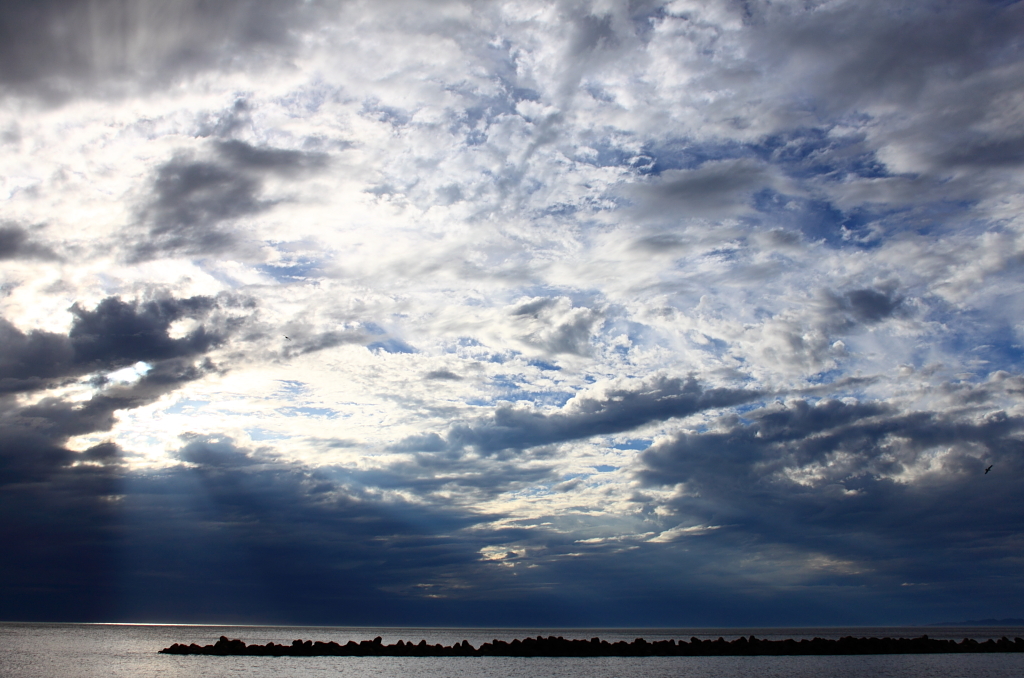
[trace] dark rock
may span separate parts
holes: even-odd
[[[1022,652],[1024,652],[1024,639],[1016,638],[1012,641],[1005,637],[980,643],[971,639],[960,641],[931,639],[926,635],[918,638],[857,638],[849,636],[834,640],[820,638],[796,640],[790,639],[774,641],[742,637],[730,642],[721,637],[714,641],[691,638],[690,642],[670,640],[650,642],[638,637],[631,643],[624,641],[610,643],[595,637],[588,640],[568,640],[560,636],[528,638],[507,642],[496,639],[475,649],[466,639],[447,648],[441,644],[429,645],[423,639],[417,644],[400,640],[393,645],[384,645],[381,637],[356,643],[349,640],[344,646],[332,641],[294,640],[290,646],[273,644],[247,646],[243,641],[222,636],[215,644],[206,646],[175,644],[159,652],[180,655],[316,656],[504,656],[508,657],[691,656],[816,655]]]

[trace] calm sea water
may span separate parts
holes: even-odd
[[[398,640],[450,644],[467,639],[474,647],[491,640],[555,635],[570,638],[600,637],[607,640],[716,638],[720,636],[730,640],[743,635],[769,639],[856,636],[921,636],[956,639],[1024,636],[1024,627],[906,628],[636,629],[457,629],[219,626],[119,625],[0,623],[0,678],[228,678],[305,678],[325,676],[351,678],[717,678],[1018,678],[1024,676],[1024,654],[972,655],[904,655],[832,657],[510,658],[351,658],[329,657],[289,658],[169,656],[157,652],[175,642],[209,644],[224,635],[251,643],[289,643],[295,638],[342,642],[382,637],[388,645]]]

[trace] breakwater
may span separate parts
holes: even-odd
[[[669,640],[651,642],[638,638],[631,642],[619,641],[614,643],[594,638],[586,640],[549,636],[510,641],[494,640],[475,648],[466,641],[449,646],[399,641],[390,645],[383,644],[381,638],[341,644],[331,641],[294,640],[291,644],[246,645],[244,641],[223,636],[214,644],[205,646],[176,644],[158,651],[163,654],[230,656],[296,656],[487,657],[613,657],[684,656],[837,655],[1024,652],[1024,638],[980,641],[969,639],[961,641],[933,639],[926,635],[916,638],[856,638],[851,636],[838,639],[767,640],[749,636],[730,641],[691,638],[689,642]]]

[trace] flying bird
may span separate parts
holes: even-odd
[[[993,467],[993,465],[990,465],[985,469],[984,474],[988,474],[989,472]]]

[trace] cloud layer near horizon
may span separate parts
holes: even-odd
[[[0,516],[0,618],[373,624],[682,625],[907,623],[1020,616],[1021,477],[1024,470],[1024,222],[1023,217],[1024,4],[999,2],[402,2],[182,2],[46,0],[0,6]]]

